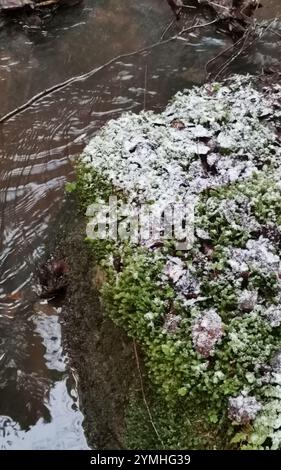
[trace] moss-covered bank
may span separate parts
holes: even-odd
[[[88,240],[88,247],[95,255],[103,311],[141,345],[150,383],[148,395],[153,416],[165,448],[281,448],[281,295],[280,284],[281,272],[279,252],[281,244],[280,126],[281,106],[281,88],[278,84],[258,91],[250,78],[236,76],[224,82],[209,84],[177,95],[162,114],[144,113],[137,115],[129,114],[109,123],[89,144],[81,158],[75,189],[84,208],[95,202],[105,202],[113,193],[132,208],[143,202],[158,207],[192,199],[195,210],[195,235],[192,249],[178,252],[172,240],[137,244],[130,241]],[[129,427],[127,447],[161,447],[151,436],[147,419],[141,419],[145,412],[137,391],[128,409],[127,422]]]

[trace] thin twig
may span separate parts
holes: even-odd
[[[215,23],[217,20],[216,18],[215,20],[205,23],[196,24],[187,28],[182,29],[179,34],[163,40],[158,41],[155,43],[132,52],[121,54],[109,60],[104,64],[87,72],[87,73],[72,77],[63,82],[57,84],[51,87],[40,92],[32,97],[26,102],[22,105],[13,110],[0,118],[0,124],[2,124],[10,119],[16,115],[26,110],[39,101],[43,98],[63,89],[68,86],[76,82],[84,81],[89,78],[93,76],[100,71],[104,69],[113,63],[119,60],[137,55],[145,52],[179,39],[179,36],[188,32],[192,30],[205,27]]]
[[[162,446],[164,450],[165,448],[164,443],[160,436],[152,417],[152,416],[147,400],[145,394],[143,381],[138,354],[135,340],[133,340],[133,344],[136,362],[139,375],[141,388],[143,400],[152,426],[156,435]]]
[[[190,43],[190,39],[184,38],[180,36],[176,36],[178,37],[176,39],[180,41],[187,42],[189,45]]]
[[[253,33],[253,30],[250,28],[247,29],[244,35],[239,39],[243,40],[244,39],[242,46],[238,51],[238,52],[230,57],[223,65],[215,76],[214,79],[215,80],[225,71],[227,67],[243,53],[247,50],[255,43],[261,40],[261,39],[265,34],[271,27],[275,20],[274,18],[267,26],[265,26],[264,30],[259,36],[255,35],[253,39],[247,45],[246,43],[249,37],[251,32]]]
[[[166,44],[173,41],[177,39],[175,35],[172,37],[167,39],[142,48],[138,50],[128,53],[122,54],[111,59],[104,64],[87,72],[87,73],[72,77],[63,82],[57,84],[40,92],[32,97],[26,102],[22,105],[13,110],[0,118],[0,124],[2,124],[16,115],[26,110],[39,101],[43,98],[52,94],[76,82],[84,81],[110,65],[116,61],[142,53],[151,50],[156,47]]]
[[[146,63],[145,69],[144,86],[144,94],[143,109],[145,112],[146,108],[146,102],[147,86],[147,76],[148,70],[148,66]]]
[[[214,57],[207,62],[205,66],[205,71],[207,75],[208,77],[209,75],[208,68],[211,63],[215,62],[215,61],[226,53],[233,49],[242,41],[243,37],[241,37],[234,43],[230,46],[224,49]]]
[[[165,36],[172,26],[175,24],[176,20],[174,17],[172,20],[167,26],[163,32],[161,36],[161,40],[163,40]]]
[[[197,9],[197,7],[196,6],[186,5],[182,5],[183,10],[184,8],[191,9]]]
[[[248,39],[249,35],[249,30],[247,30],[247,32],[243,35],[242,39],[244,39],[242,46],[237,53],[230,57],[223,65],[219,70],[217,74],[214,76],[214,80],[218,79],[218,77],[222,75],[222,74],[230,64],[240,56],[242,52],[252,45],[250,44],[246,47],[245,47],[247,39]]]
[[[35,4],[31,6],[34,8],[39,8],[46,7],[54,5],[57,5],[58,3],[58,1],[56,0],[45,0],[47,1],[43,1],[39,3],[35,3]]]
[[[281,34],[273,29],[272,28],[268,29],[274,34],[278,36],[280,38],[281,38]]]
[[[208,5],[211,5],[227,10],[229,13],[230,9],[229,7],[226,7],[222,5],[216,3],[208,0]]]
[[[209,26],[218,22],[218,18],[215,18],[215,19],[206,23],[198,23],[194,25],[187,28],[183,28],[180,32],[179,35],[185,34],[186,33],[194,29],[198,29],[200,28]]]

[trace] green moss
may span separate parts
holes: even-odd
[[[230,244],[238,247],[244,246],[246,241],[251,237],[251,231],[254,231],[249,222],[250,216],[261,224],[274,224],[279,225],[281,222],[281,187],[278,180],[273,170],[268,170],[268,175],[255,175],[247,181],[242,183],[240,182],[213,190],[205,191],[202,195],[199,203],[196,207],[196,227],[201,228],[209,232],[211,238],[217,246],[225,246]],[[236,204],[229,209],[227,218],[225,209],[227,202]]]
[[[99,174],[91,168],[81,162],[76,169],[76,185],[71,188],[78,195],[79,201],[81,208],[85,211],[89,206],[95,202],[97,198],[107,198],[113,193],[113,189],[111,185]]]
[[[190,333],[193,321],[197,314],[196,308],[184,309],[175,301],[174,306],[174,314],[180,314],[182,319],[180,330],[172,335],[163,330],[164,318],[176,296],[169,285],[163,287],[159,282],[163,266],[163,257],[159,256],[157,262],[151,252],[127,246],[122,253],[124,263],[122,271],[117,274],[111,266],[107,271],[107,280],[102,289],[103,305],[106,313],[119,325],[142,344],[145,352],[145,361],[150,378],[162,393],[169,405],[173,408],[179,406],[179,400],[186,409],[199,406],[204,402],[205,410],[205,425],[220,421],[227,406],[228,397],[237,395],[241,389],[247,387],[248,391],[263,396],[257,385],[260,377],[260,371],[254,365],[267,363],[278,348],[279,337],[273,329],[257,314],[233,317],[233,312],[225,322],[225,334],[210,362],[201,357],[194,349]],[[214,305],[215,298],[209,302]],[[201,438],[199,433],[196,438]]]
[[[133,392],[130,397],[129,403],[127,409],[125,423],[125,445],[127,449],[176,450],[193,449],[221,449],[226,448],[231,439],[226,424],[226,419],[222,420],[219,427],[214,423],[210,423],[204,418],[205,414],[204,404],[196,407],[191,406],[187,407],[186,400],[178,400],[177,405],[172,405],[152,387],[146,386],[146,398],[153,421],[152,425],[148,412],[140,392]],[[159,436],[155,433],[155,427]]]
[[[259,116],[270,104],[239,77],[233,88],[215,84],[213,97],[206,88],[194,90],[187,96],[179,93],[168,114],[157,118],[150,114],[124,116],[118,121],[112,121],[90,145],[84,157],[85,162],[78,167],[77,190],[83,209],[100,198],[105,200],[114,193],[133,202],[160,198],[163,191],[176,199],[195,190],[197,200],[195,208],[195,243],[189,252],[177,252],[173,241],[166,242],[155,250],[121,241],[115,243],[101,240],[89,242],[105,274],[101,295],[104,312],[142,346],[149,383],[150,405],[166,446],[170,448],[227,448],[234,446],[264,448],[270,438],[274,448],[279,448],[281,440],[274,428],[280,419],[272,393],[277,393],[279,384],[272,384],[271,359],[281,346],[281,326],[273,325],[266,317],[267,308],[280,304],[280,269],[281,223],[280,149],[273,132]],[[220,154],[211,157],[219,158],[221,166],[203,178],[194,145],[197,137],[183,138],[184,133],[170,127],[171,115],[196,125],[194,132],[212,133],[212,139],[217,141]],[[160,448],[140,396],[135,393],[128,411],[128,447],[133,448]],[[243,420],[232,423],[227,416],[230,398],[249,395],[259,401],[262,409],[253,423],[245,428]],[[168,262],[180,265],[182,285],[166,272]],[[136,163],[137,159],[151,162],[142,171]],[[211,329],[200,323],[203,318],[211,321]],[[240,107],[243,111],[244,126],[240,122]],[[153,124],[155,119],[162,119],[160,127]],[[266,369],[271,370],[269,379],[263,374]],[[195,177],[200,189],[191,185]],[[114,189],[108,181],[116,181]],[[202,130],[201,123],[209,124]],[[176,173],[175,182],[170,176]],[[136,144],[134,139],[140,133]]]
[[[229,278],[230,271],[220,247],[231,243],[232,237],[222,239],[218,237],[214,255],[208,268],[201,268],[202,285],[201,292],[204,298],[201,307],[183,307],[171,283],[163,283],[162,275],[167,253],[172,252],[172,245],[167,244],[162,251],[153,252],[146,249],[128,244],[120,245],[102,240],[88,242],[106,273],[106,281],[102,287],[101,294],[104,311],[118,325],[124,328],[129,335],[137,339],[143,347],[148,374],[155,390],[161,390],[161,398],[152,395],[152,406],[166,446],[170,448],[204,448],[229,447],[234,431],[229,422],[227,434],[230,438],[226,443],[213,427],[211,433],[208,428],[223,422],[226,427],[225,414],[228,397],[236,396],[243,388],[263,399],[263,388],[257,385],[260,380],[260,372],[256,364],[267,364],[280,343],[279,331],[274,330],[257,314],[240,316],[237,304],[237,288]],[[202,308],[209,308],[215,306],[224,320],[224,335],[210,362],[203,358],[195,351],[191,337],[192,323]],[[128,411],[129,448],[160,448],[140,401],[133,398]],[[265,300],[272,300],[278,289],[276,275],[253,272],[248,287],[258,289]],[[219,211],[207,218],[208,208],[203,212],[203,202],[198,212],[202,214],[201,227],[221,236],[227,226]],[[245,185],[228,188],[224,200],[220,191],[214,192],[212,203],[218,204],[238,191],[249,194],[252,182]],[[180,328],[173,335],[163,329],[165,317],[173,309],[173,314],[181,317]],[[87,193],[81,195],[83,201],[93,200],[95,193],[91,185],[85,188],[83,177],[79,182]],[[183,254],[187,266],[199,251],[199,243],[190,254]],[[118,258],[122,268],[117,273],[112,260]],[[193,414],[204,405],[204,413]],[[109,190],[104,185],[98,193]],[[243,246],[244,240],[240,239],[239,246]],[[238,284],[241,288],[242,277]],[[183,414],[177,411],[185,409]]]

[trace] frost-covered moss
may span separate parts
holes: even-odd
[[[281,370],[276,369],[276,359],[281,350],[281,262],[280,258],[281,236],[281,200],[280,165],[281,151],[278,129],[281,112],[281,87],[277,85],[262,92],[256,90],[249,77],[236,76],[222,83],[210,84],[177,94],[163,113],[158,115],[148,112],[138,115],[126,114],[108,124],[90,143],[83,154],[78,175],[77,189],[84,207],[100,199],[106,202],[108,195],[117,194],[131,204],[146,202],[164,204],[193,200],[195,204],[195,241],[191,251],[177,252],[172,242],[146,247],[123,242],[93,241],[92,245],[99,257],[107,279],[100,291],[106,313],[142,345],[149,375],[164,400],[176,407],[178,402],[187,409],[204,409],[204,426],[227,426],[228,446],[248,448],[281,448]],[[194,445],[192,439],[186,435],[185,447]]]

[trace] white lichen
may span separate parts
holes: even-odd
[[[238,300],[238,306],[240,310],[244,312],[248,312],[252,311],[255,307],[258,299],[258,291],[256,290],[253,291],[245,290],[241,292],[241,293]]]
[[[257,414],[262,408],[262,406],[255,397],[249,396],[242,394],[238,395],[240,396],[234,397],[229,399],[228,412],[229,419],[233,421],[238,424],[244,425],[249,424],[256,418]]]
[[[126,193],[129,203],[134,200],[173,203],[180,199],[184,201],[187,195],[197,194],[207,188],[217,187],[238,180],[244,180],[259,172],[261,161],[273,162],[281,154],[281,150],[275,143],[275,134],[273,129],[259,119],[269,110],[273,111],[273,105],[270,98],[259,92],[248,82],[247,77],[235,76],[217,91],[209,85],[178,93],[172,102],[160,116],[148,111],[137,115],[131,113],[122,115],[119,119],[111,121],[99,134],[94,137],[86,148],[82,157],[82,161],[101,175],[116,188],[122,189]],[[199,158],[199,156],[210,156],[209,164],[216,166],[215,172],[207,172]],[[174,119],[183,121],[185,128],[170,125]],[[211,157],[214,151],[217,147],[216,157]],[[229,151],[229,155],[223,154],[225,150]]]
[[[250,239],[246,244],[245,249],[235,248],[225,250],[229,258],[229,263],[234,272],[242,272],[255,270],[265,274],[278,273],[280,266],[280,257],[275,253],[275,249],[268,239],[260,236],[258,240]]]
[[[281,306],[279,305],[271,305],[270,307],[266,309],[263,313],[265,317],[269,323],[272,327],[277,327],[281,325]]]
[[[192,334],[193,344],[196,350],[200,354],[205,358],[207,358],[215,352],[215,347],[217,343],[221,338],[223,334],[223,326],[221,318],[218,314],[214,309],[210,309],[210,310],[203,312],[196,320],[193,325],[192,330]]]
[[[183,261],[179,258],[169,256],[163,272],[173,283],[177,283],[179,280],[183,275],[185,271],[185,267]]]

